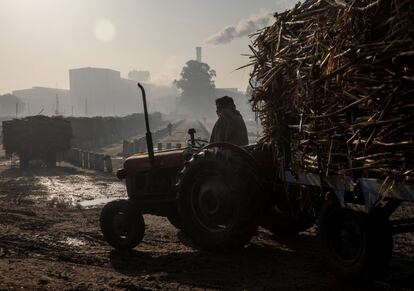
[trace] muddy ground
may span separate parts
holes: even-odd
[[[122,253],[114,250],[105,243],[99,229],[99,214],[102,206],[85,207],[85,202],[110,197],[122,197],[126,194],[123,185],[112,176],[85,171],[65,165],[56,169],[34,168],[24,171],[14,167],[5,158],[0,158],[0,290],[7,289],[92,290],[163,290],[218,289],[283,290],[287,289],[324,290],[367,290],[371,289],[388,290],[414,290],[414,243],[411,235],[400,235],[395,237],[396,249],[388,275],[381,280],[368,285],[338,278],[330,269],[321,262],[321,252],[318,247],[317,238],[311,233],[303,234],[295,238],[275,240],[270,234],[262,230],[247,248],[238,253],[218,255],[197,250],[185,235],[170,225],[166,219],[147,215],[145,219],[147,227],[144,241],[134,250]]]

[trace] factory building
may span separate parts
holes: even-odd
[[[103,116],[126,115],[143,111],[141,99],[136,80],[125,79],[121,77],[120,72],[111,69],[87,67],[83,68],[73,69],[69,71],[71,98],[77,115],[88,116]],[[168,110],[169,97],[178,96],[178,91],[172,87],[165,87],[147,83],[144,83],[147,93],[152,98],[149,98],[149,105],[150,111],[162,111],[163,104]]]
[[[19,90],[15,90],[11,93],[21,99],[25,106],[25,110],[21,113],[24,115],[34,115],[38,114],[49,115],[71,115],[71,105],[70,94],[69,90],[63,89],[52,88],[44,87],[31,87],[33,88]]]

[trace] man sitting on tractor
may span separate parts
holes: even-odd
[[[236,110],[236,107],[232,98],[228,96],[225,96],[220,98],[216,99],[216,103],[218,119],[215,124],[211,136],[210,143],[219,142],[226,142],[241,146],[248,144],[248,135],[246,126],[242,116],[238,110]]]

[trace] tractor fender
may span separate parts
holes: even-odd
[[[221,149],[226,149],[231,151],[243,158],[247,162],[254,168],[257,169],[259,168],[259,165],[255,159],[249,151],[244,148],[237,145],[225,142],[215,142],[217,143],[212,143],[207,145],[202,148],[201,148],[200,152],[201,152],[206,149],[216,148]]]

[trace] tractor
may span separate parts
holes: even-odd
[[[101,212],[100,225],[105,240],[113,247],[120,250],[132,249],[142,241],[145,230],[143,214],[150,214],[167,217],[171,224],[180,229],[200,248],[210,251],[232,251],[243,248],[257,232],[260,225],[277,235],[289,233],[294,234],[305,230],[316,223],[323,249],[331,264],[343,274],[377,276],[385,271],[390,262],[393,244],[392,233],[414,231],[414,218],[390,222],[389,218],[403,201],[414,202],[414,185],[395,185],[386,191],[381,191],[382,180],[363,178],[357,180],[344,176],[321,177],[318,173],[295,172],[288,167],[275,144],[255,144],[241,147],[227,143],[208,143],[195,137],[195,129],[189,129],[188,146],[184,148],[154,152],[151,133],[149,129],[145,90],[139,83],[142,93],[146,120],[148,153],[135,155],[127,158],[122,169],[118,170],[117,177],[126,183],[128,199],[113,201],[105,205]]]

